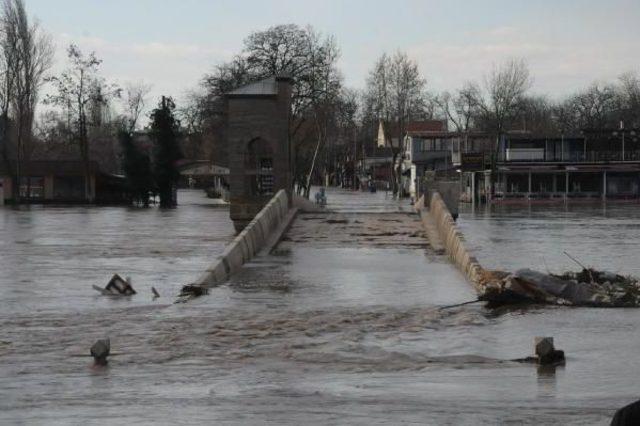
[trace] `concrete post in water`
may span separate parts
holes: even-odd
[[[492,189],[491,174],[491,170],[485,170],[484,173],[485,198],[485,203],[488,204],[491,202]]]
[[[103,366],[108,364],[107,358],[110,352],[110,338],[105,339],[97,340],[91,348],[90,351],[91,354],[94,359],[95,365],[99,365]]]
[[[564,352],[560,350],[556,350],[554,346],[553,337],[535,337],[534,341],[535,347],[535,354],[537,358],[539,364],[544,365],[562,363],[565,361]]]
[[[472,206],[475,206],[476,198],[475,179],[475,172],[471,172],[471,194]]]

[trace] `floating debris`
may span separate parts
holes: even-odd
[[[128,276],[126,280],[117,274],[115,273],[105,288],[94,285],[93,284],[93,288],[99,292],[104,295],[121,295],[126,296],[135,295],[136,293],[131,284],[131,278]]]
[[[182,287],[179,297],[199,297],[208,294],[208,289],[205,287],[193,284],[189,284]]]
[[[527,302],[576,306],[607,307],[640,307],[640,282],[636,278],[624,276],[606,271],[599,271],[592,268],[585,268],[578,272],[567,272],[560,275],[535,271],[528,269],[519,270],[511,274],[499,271],[487,271],[480,280],[484,289],[480,299],[500,304]]]
[[[350,220],[346,219],[328,219],[324,222],[330,224],[348,224]]]

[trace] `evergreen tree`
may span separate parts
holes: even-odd
[[[144,205],[146,208],[149,203],[149,194],[154,189],[154,185],[150,159],[146,154],[140,151],[133,141],[133,137],[131,133],[122,129],[118,136],[122,148],[123,158],[123,168],[127,181],[127,186],[133,202]]]
[[[175,117],[175,105],[172,99],[163,96],[158,108],[152,111],[151,116],[151,136],[154,143],[154,175],[156,184],[160,197],[160,207],[174,207],[177,201],[172,197],[180,175],[175,163],[183,157],[178,142],[179,122]]]

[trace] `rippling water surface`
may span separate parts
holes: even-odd
[[[443,310],[438,307],[471,300],[475,294],[460,274],[442,257],[419,245],[379,244],[385,234],[397,228],[397,219],[409,230],[416,219],[404,214],[411,208],[381,193],[370,194],[330,191],[329,201],[358,231],[342,225],[320,243],[300,238],[281,244],[274,255],[253,261],[227,284],[211,291],[210,295],[185,304],[172,304],[181,285],[195,279],[233,236],[227,210],[214,207],[198,192],[180,192],[181,207],[169,211],[116,208],[58,208],[0,209],[0,269],[0,423],[49,424],[387,424],[606,424],[616,408],[640,397],[638,311],[541,307],[492,313],[479,305]],[[484,265],[509,269],[526,266],[562,269],[572,266],[561,253],[564,249],[585,262],[629,273],[637,272],[639,215],[634,207],[582,207],[578,209],[504,210],[464,212],[458,220],[470,244]],[[552,335],[568,356],[567,366],[554,371],[504,361],[528,355],[535,335]],[[90,288],[92,284],[104,285],[113,272],[130,275],[139,294],[129,299],[103,298]],[[110,335],[114,354],[108,369],[94,370],[86,353],[95,339]],[[394,212],[393,221],[369,221],[378,212]],[[306,236],[317,217],[290,231]],[[163,297],[152,302],[150,286],[157,287]],[[367,246],[368,234],[376,233],[376,246]]]

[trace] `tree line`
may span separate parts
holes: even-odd
[[[175,163],[178,158],[210,159],[224,166],[227,155],[224,139],[224,93],[257,80],[275,75],[290,75],[294,80],[289,137],[292,145],[294,189],[308,197],[311,183],[355,184],[356,160],[372,149],[381,122],[388,149],[396,165],[404,149],[404,136],[408,124],[416,120],[437,119],[447,121],[449,129],[465,135],[478,130],[494,136],[496,141],[506,132],[517,130],[541,133],[572,134],[583,128],[616,127],[623,121],[627,127],[640,127],[640,80],[637,73],[629,72],[610,83],[595,83],[576,93],[559,100],[532,93],[533,80],[526,62],[518,57],[498,64],[485,75],[482,81],[468,81],[455,91],[437,92],[429,89],[427,77],[416,61],[401,51],[382,54],[371,66],[364,88],[358,91],[346,86],[338,65],[340,50],[335,38],[308,27],[293,24],[279,25],[249,34],[244,41],[243,47],[231,60],[214,66],[178,107],[170,97],[163,97],[149,116],[149,124],[143,122],[150,86],[140,82],[118,86],[102,77],[100,71],[102,62],[93,52],[85,54],[73,44],[67,48],[67,68],[55,76],[50,73],[54,50],[50,37],[27,17],[23,0],[2,0],[0,59],[3,72],[0,81],[0,132],[2,157],[9,166],[16,182],[20,181],[21,167],[36,152],[66,152],[81,159],[88,177],[91,159],[96,159],[125,174],[133,200],[146,205],[149,191],[161,194],[165,205],[170,205],[168,187],[174,185],[177,178]],[[48,84],[50,92],[40,100],[50,108],[35,121],[35,110],[43,84]],[[151,150],[139,143],[139,129],[152,141]],[[399,170],[394,168],[394,191],[398,190]],[[86,186],[87,199],[93,195]]]
[[[337,63],[341,52],[333,36],[323,35],[312,28],[289,24],[276,26],[250,34],[245,40],[243,49],[232,60],[218,65],[210,72],[205,74],[198,89],[190,94],[184,113],[192,132],[199,134],[203,140],[215,138],[223,122],[222,95],[226,92],[258,79],[277,74],[286,74],[294,78],[290,138],[294,148],[294,184],[298,192],[308,195],[311,181],[338,181],[347,167],[353,174],[354,161],[367,146],[371,145],[381,121],[394,164],[405,148],[403,136],[409,123],[416,120],[437,119],[446,121],[449,129],[465,135],[478,130],[498,138],[505,133],[516,130],[548,134],[573,134],[584,128],[618,127],[621,121],[628,127],[640,127],[640,80],[636,72],[627,72],[614,82],[596,83],[560,100],[532,93],[533,79],[525,59],[514,58],[494,66],[480,82],[468,81],[455,91],[436,92],[428,89],[427,78],[416,62],[404,52],[383,53],[371,66],[364,90],[346,88]],[[400,171],[394,168],[394,192],[398,189]]]

